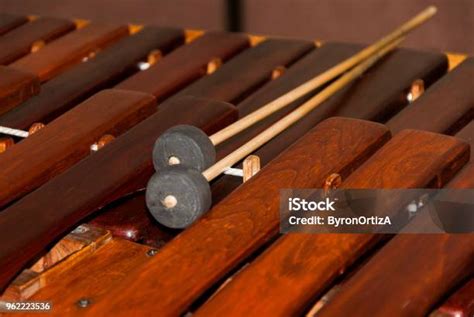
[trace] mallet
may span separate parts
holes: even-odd
[[[153,151],[153,160],[154,166],[157,171],[167,166],[180,164],[186,167],[190,167],[202,171],[214,164],[216,156],[215,146],[221,143],[279,110],[301,97],[329,82],[361,62],[372,56],[389,44],[403,36],[433,16],[436,12],[436,8],[432,6],[424,10],[416,16],[396,29],[392,32],[375,43],[367,47],[358,53],[274,100],[209,137],[202,131],[195,127],[187,125],[179,125],[168,130],[157,139]]]
[[[167,227],[176,228],[184,228],[191,224],[211,207],[212,202],[209,182],[218,176],[227,168],[232,166],[295,123],[360,75],[377,61],[397,46],[403,39],[399,39],[385,47],[369,58],[335,81],[309,100],[237,149],[201,173],[199,170],[181,165],[173,165],[162,168],[153,175],[147,184],[146,195],[146,202],[149,209],[156,220]]]

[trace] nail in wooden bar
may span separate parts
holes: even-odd
[[[19,27],[8,33],[0,38],[0,64],[5,65],[11,63],[20,58],[32,52],[32,46],[37,42],[47,43],[75,29],[75,24],[71,21],[55,18],[38,18],[38,19]]]
[[[225,311],[226,316],[244,315],[250,312],[259,315],[286,316],[302,314],[311,301],[329,287],[333,281],[372,246],[385,236],[380,235],[358,234],[288,234],[283,236],[252,263],[237,275],[208,302],[197,311],[197,316],[218,315]],[[344,181],[340,188],[421,188],[429,185],[438,174],[444,183],[466,162],[467,145],[455,138],[424,132],[406,130],[397,135],[363,164]],[[396,211],[397,201],[393,207]],[[404,163],[410,161],[410,166]],[[371,313],[364,316],[373,316]]]
[[[24,16],[19,16],[7,14],[0,14],[0,35],[2,35],[10,31],[11,30],[16,28],[28,22],[28,18]]]
[[[32,74],[17,70],[4,66],[0,66],[0,115],[8,111],[33,96],[38,94],[40,90],[40,83],[37,77]]]
[[[249,41],[247,36],[240,34],[230,34],[215,32],[209,32],[188,44],[179,48],[146,70],[136,74],[116,86],[118,88],[146,92],[152,94],[157,98],[158,102],[163,100],[195,80],[205,75],[208,63],[214,58],[218,58],[225,62],[232,57],[249,46]]]
[[[320,186],[328,175],[336,172],[346,176],[386,141],[390,137],[386,127],[375,123],[343,118],[332,118],[320,124],[216,206],[198,221],[167,244],[160,251],[152,260],[140,269],[129,275],[124,283],[109,292],[89,313],[100,314],[105,311],[126,315],[132,312],[143,313],[153,307],[154,311],[162,315],[177,315],[181,313],[209,287],[222,278],[225,274],[259,247],[278,234],[279,218],[279,188],[302,188]]]
[[[77,107],[19,143],[13,146],[0,156],[0,189],[0,206],[4,206],[39,186],[68,168],[90,153],[90,146],[105,134],[119,135],[154,112],[156,104],[153,96],[143,93],[120,90],[104,90],[87,100]]]
[[[27,195],[0,213],[0,240],[9,242],[0,244],[0,290],[6,287],[7,283],[23,268],[25,264],[39,254],[50,244],[96,210],[121,197],[144,187],[154,171],[151,153],[156,138],[167,129],[177,124],[191,124],[199,127],[209,134],[216,132],[236,119],[237,113],[236,108],[229,104],[190,97],[184,97],[163,103],[156,113],[134,127],[113,142],[97,152],[87,157],[63,173],[54,178],[33,192]],[[150,95],[136,92],[137,95]],[[22,231],[21,235],[13,234]],[[17,252],[20,248],[23,252]]]
[[[46,46],[34,54],[30,54],[15,62],[11,66],[24,71],[30,72],[38,76],[42,82],[50,79],[77,63],[81,62],[85,58],[128,34],[128,30],[127,26],[110,25],[95,23],[91,23],[85,27],[71,33]]]
[[[183,31],[176,29],[152,27],[146,27],[138,33],[120,40],[116,43],[98,53],[96,57],[86,62],[75,66],[42,85],[41,94],[22,104],[0,117],[0,125],[18,129],[28,129],[34,122],[41,122],[45,124],[54,119],[91,95],[99,90],[112,85],[137,70],[137,63],[146,59],[148,54],[155,49],[159,49],[164,55],[184,41]]]

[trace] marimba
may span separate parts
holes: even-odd
[[[379,235],[371,234],[279,234],[279,189],[336,186],[347,188],[473,188],[474,166],[470,160],[473,145],[474,59],[464,56],[397,48],[360,77],[296,123],[254,152],[263,168],[243,183],[240,177],[224,174],[211,181],[213,208],[184,231],[160,226],[146,210],[144,188],[154,171],[151,152],[155,141],[165,130],[179,124],[192,124],[210,135],[358,52],[363,46],[355,44],[323,42],[135,25],[116,25],[42,17],[23,17],[4,14],[0,16],[0,125],[24,131],[18,135],[1,137],[0,172],[0,281],[3,302],[22,301],[51,302],[50,315],[147,315],[174,316],[190,313],[200,316],[296,316],[474,316],[474,236],[470,234]],[[311,98],[306,95],[216,147],[217,159],[222,158]]]

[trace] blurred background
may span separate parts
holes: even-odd
[[[88,19],[98,21],[121,23],[128,22],[145,24],[175,26],[195,29],[243,31],[256,34],[282,36],[315,40],[356,42],[365,43],[371,42],[406,20],[428,5],[433,4],[440,10],[434,19],[408,37],[403,46],[440,51],[463,53],[474,55],[474,0],[239,0],[40,0],[0,0],[0,12]]]

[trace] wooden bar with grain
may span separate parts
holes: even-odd
[[[307,306],[327,289],[335,279],[377,242],[386,237],[382,235],[366,234],[288,234],[283,236],[260,256],[236,276],[202,307],[197,312],[198,316],[222,314],[225,309],[225,316],[239,316],[251,313],[276,316],[285,316],[302,314]],[[340,188],[421,188],[432,185],[433,178],[439,176],[441,184],[446,183],[467,161],[468,145],[454,138],[430,133],[411,130],[405,130],[397,135],[356,170],[343,182]],[[390,206],[394,210],[402,203],[394,200]]]
[[[8,32],[28,22],[28,18],[25,16],[14,15],[1,13],[0,16],[0,35],[3,35]]]
[[[17,70],[4,66],[0,66],[0,115],[15,107],[26,100],[39,93],[40,89],[40,82],[38,78],[32,74],[23,71]]]
[[[181,313],[207,289],[222,278],[231,269],[240,263],[249,255],[278,234],[279,220],[279,188],[302,188],[320,186],[328,175],[339,172],[345,177],[383,144],[389,137],[388,130],[381,124],[345,118],[333,118],[325,121],[312,130],[211,210],[194,224],[163,247],[150,262],[130,274],[123,283],[112,290],[88,312],[92,314],[101,314],[105,312],[123,315],[133,313],[144,313],[153,307],[154,311],[162,315],[177,315]]]
[[[78,64],[42,85],[41,94],[16,107],[0,117],[0,125],[18,129],[28,129],[33,123],[38,122],[46,124],[101,89],[108,88],[138,70],[137,63],[146,59],[148,54],[157,48],[162,54],[166,54],[184,41],[183,31],[178,29],[151,27],[146,27],[139,32],[120,40],[98,53],[96,57],[86,62]]]
[[[0,241],[7,241],[0,245],[0,290],[5,288],[9,282],[30,261],[43,251],[46,247],[69,231],[96,210],[119,198],[143,188],[154,172],[151,153],[156,138],[165,130],[177,124],[191,124],[199,127],[210,134],[221,129],[236,119],[237,112],[234,106],[225,103],[190,97],[184,97],[161,105],[158,111],[97,152],[87,157],[66,171],[16,202],[8,208],[0,212]],[[139,95],[152,96],[147,94],[134,92]],[[21,235],[15,234],[22,231]]]
[[[217,32],[209,32],[198,38],[190,43],[179,48],[146,70],[136,74],[125,80],[116,86],[116,88],[140,91],[152,94],[157,98],[158,102],[160,102],[194,81],[205,75],[208,63],[217,58],[225,62],[249,46],[249,40],[246,35],[238,34],[229,34]]]
[[[412,128],[435,132],[452,134],[457,132],[461,127],[474,118],[474,89],[470,86],[474,73],[474,58],[468,58],[442,78],[431,87],[412,104],[387,122],[387,125],[394,134],[405,128]]]
[[[276,39],[268,39],[238,55],[209,76],[207,76],[197,81],[178,92],[176,96],[190,95],[228,102],[235,104],[239,102],[266,83],[271,80],[272,71],[279,66],[289,66],[316,47],[310,42],[298,40]]]
[[[461,288],[457,290],[437,309],[428,317],[470,317],[474,315],[474,278],[470,278]]]
[[[154,97],[148,94],[121,90],[103,90],[69,112],[19,143],[13,146],[0,156],[0,164],[2,168],[0,172],[0,206],[4,206],[34,189],[65,170],[86,156],[90,153],[90,146],[105,134],[119,135],[154,112],[156,105]]]
[[[0,37],[0,64],[5,65],[11,63],[20,58],[32,52],[33,45],[37,42],[41,42],[45,44],[74,30],[75,26],[74,22],[65,19],[53,18],[38,18],[31,22],[19,27],[8,33]]]
[[[121,38],[128,35],[128,27],[123,25],[112,25],[96,23],[92,23],[71,33],[44,47],[37,52],[24,57],[11,64],[12,67],[35,74],[39,77],[42,82],[46,81],[63,72],[70,67],[111,44]]]

